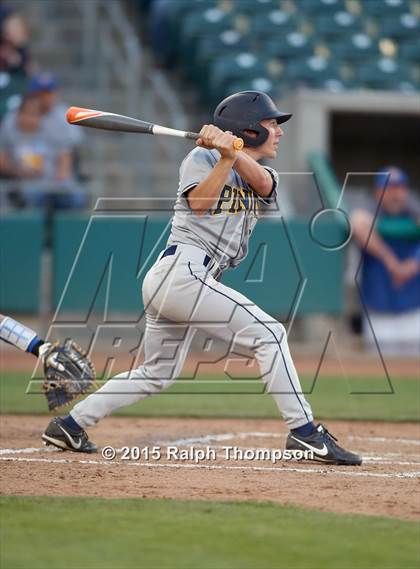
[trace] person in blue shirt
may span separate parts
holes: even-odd
[[[375,178],[372,206],[365,210],[360,209],[353,212],[351,221],[354,238],[362,250],[362,264],[360,288],[362,302],[365,308],[363,328],[365,341],[369,347],[375,347],[375,337],[380,349],[383,353],[399,355],[406,354],[419,355],[420,337],[420,209],[419,204],[410,192],[408,176],[404,171],[394,166],[382,168]]]
[[[85,191],[78,182],[75,176],[71,142],[64,135],[57,122],[56,128],[45,128],[41,103],[38,95],[29,93],[23,99],[13,118],[1,124],[0,129],[0,175],[8,178],[12,187],[15,202],[24,205],[39,207],[54,207],[54,209],[71,209],[84,207],[87,202],[87,196]]]

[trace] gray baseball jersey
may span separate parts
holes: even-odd
[[[220,197],[204,215],[200,216],[193,214],[186,197],[187,192],[199,184],[210,172],[220,159],[220,152],[197,147],[187,155],[180,167],[180,181],[168,245],[177,244],[187,244],[200,247],[212,258],[216,260],[221,270],[238,265],[246,256],[248,252],[248,242],[259,215],[261,208],[266,208],[275,202],[278,180],[278,174],[272,168],[266,167],[273,179],[273,190],[269,198],[262,198],[253,189],[236,171],[232,169],[221,192]]]

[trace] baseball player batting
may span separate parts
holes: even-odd
[[[247,255],[249,240],[261,209],[275,203],[279,176],[272,168],[258,164],[261,159],[275,159],[283,132],[280,124],[289,120],[291,115],[279,111],[269,96],[256,90],[236,93],[222,101],[214,111],[214,124],[203,126],[196,146],[181,163],[179,186],[168,244],[145,277],[142,290],[146,314],[146,327],[144,341],[145,360],[140,367],[112,378],[96,392],[77,404],[66,418],[53,418],[42,437],[45,442],[63,449],[89,453],[97,450],[84,430],[122,407],[130,405],[170,386],[180,373],[196,328],[203,327],[232,346],[252,350],[258,362],[267,392],[271,394],[290,430],[286,444],[287,450],[312,450],[314,459],[332,464],[361,465],[361,458],[341,447],[323,425],[314,423],[312,411],[302,392],[298,376],[289,351],[285,328],[245,296],[221,283],[220,276],[225,270],[237,266]],[[236,150],[234,142],[239,136],[244,142],[244,150]]]

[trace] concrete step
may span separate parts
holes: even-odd
[[[49,44],[45,45],[39,44],[34,45],[31,51],[35,60],[40,64],[41,68],[47,69],[51,66],[58,67],[64,67],[69,66],[77,69],[82,63],[82,55],[81,51],[70,48],[65,45]]]
[[[34,14],[38,16],[42,16],[43,21],[47,20],[68,19],[70,20],[75,17],[80,15],[80,11],[77,3],[72,0],[42,0],[38,1],[32,0],[13,0],[13,5],[17,10],[26,14]]]
[[[65,45],[70,49],[81,49],[82,27],[82,21],[80,19],[74,21],[74,23],[62,22],[47,22],[46,26],[34,27],[31,30],[31,43],[42,46],[44,43],[46,46],[55,45]]]

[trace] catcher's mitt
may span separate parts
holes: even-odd
[[[62,346],[57,342],[53,344],[47,342],[41,346],[39,352],[44,368],[45,379],[43,385],[43,389],[47,399],[48,407],[50,411],[65,405],[87,391],[94,383],[96,375],[94,366],[89,358],[73,340],[67,339]]]

